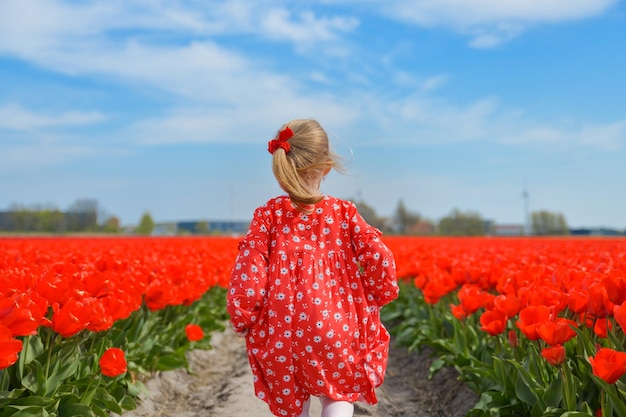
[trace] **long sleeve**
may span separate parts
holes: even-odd
[[[239,244],[239,252],[231,272],[227,296],[227,309],[233,329],[238,333],[244,332],[257,322],[266,292],[266,286],[268,274],[268,243],[269,235],[268,230],[263,221],[261,210],[257,210],[246,235]]]
[[[361,276],[363,284],[367,292],[373,296],[374,300],[378,306],[384,306],[398,297],[399,289],[397,282],[395,261],[392,253],[389,248],[385,245],[381,238],[382,233],[377,229],[367,223],[356,210],[351,219],[350,226],[353,239],[353,245],[358,262],[362,269]]]

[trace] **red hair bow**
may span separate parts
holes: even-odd
[[[289,127],[285,127],[284,129],[280,131],[277,137],[273,139],[268,142],[268,150],[272,155],[279,148],[283,148],[286,154],[290,151],[290,144],[286,141],[294,136],[293,132]]]

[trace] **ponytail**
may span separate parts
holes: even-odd
[[[332,168],[343,172],[343,167],[338,157],[330,148],[327,134],[317,121],[310,119],[297,119],[289,122],[281,128],[275,138],[285,138],[284,132],[289,128],[293,135],[286,140],[281,141],[288,143],[288,146],[270,146],[273,155],[272,168],[274,175],[282,189],[286,192],[297,207],[304,211],[308,211],[305,206],[317,203],[323,199],[323,195],[319,190],[319,183],[327,171]],[[280,139],[275,139],[269,143],[277,144]]]

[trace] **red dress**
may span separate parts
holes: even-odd
[[[232,271],[227,298],[227,307],[234,330],[241,333],[247,329],[246,344],[257,397],[267,402],[273,414],[279,416],[299,416],[304,403],[311,395],[352,402],[359,400],[372,404],[377,402],[374,389],[382,383],[387,365],[389,334],[380,321],[379,308],[398,297],[394,256],[380,239],[381,232],[365,222],[352,203],[328,196],[311,207],[311,214],[298,211],[287,196],[273,198],[256,210],[248,232],[239,244],[239,253]]]

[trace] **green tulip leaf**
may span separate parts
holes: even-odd
[[[41,381],[42,383],[45,379],[44,370],[41,364],[36,360],[32,360],[29,364],[25,365],[24,370],[24,375],[21,381],[22,386],[28,390],[35,394],[40,394],[40,390],[42,387]]]
[[[120,414],[124,411],[122,409],[114,397],[103,387],[99,387],[93,401],[96,405],[101,404],[105,408],[116,413]]]
[[[560,373],[559,376],[552,381],[546,390],[543,397],[543,402],[549,407],[558,407],[563,399],[563,382]]]
[[[49,376],[49,377],[45,382],[45,394],[49,395],[54,392],[61,384],[61,382],[73,375],[77,370],[79,366],[80,362],[77,360],[73,360],[68,363],[66,362],[64,367],[60,367],[56,372]]]
[[[0,416],[5,417],[5,416],[18,417],[49,417],[50,413],[45,409],[41,407],[17,407],[11,406],[4,410]],[[3,414],[5,410],[8,414]]]
[[[173,354],[168,354],[170,355],[165,355],[159,358],[157,368],[158,370],[163,371],[171,370],[189,366],[185,355]]]
[[[19,378],[23,378],[24,374],[24,367],[37,357],[44,353],[45,349],[41,340],[41,337],[37,335],[38,336],[30,336],[25,340],[25,344],[19,357],[17,365],[17,370]]]
[[[94,413],[89,407],[82,404],[76,403],[70,403],[72,404],[59,405],[59,417],[94,417]]]
[[[515,387],[515,391],[516,397],[528,404],[533,406],[537,403],[539,399],[536,393],[535,393],[530,389],[521,374],[517,379]]]

